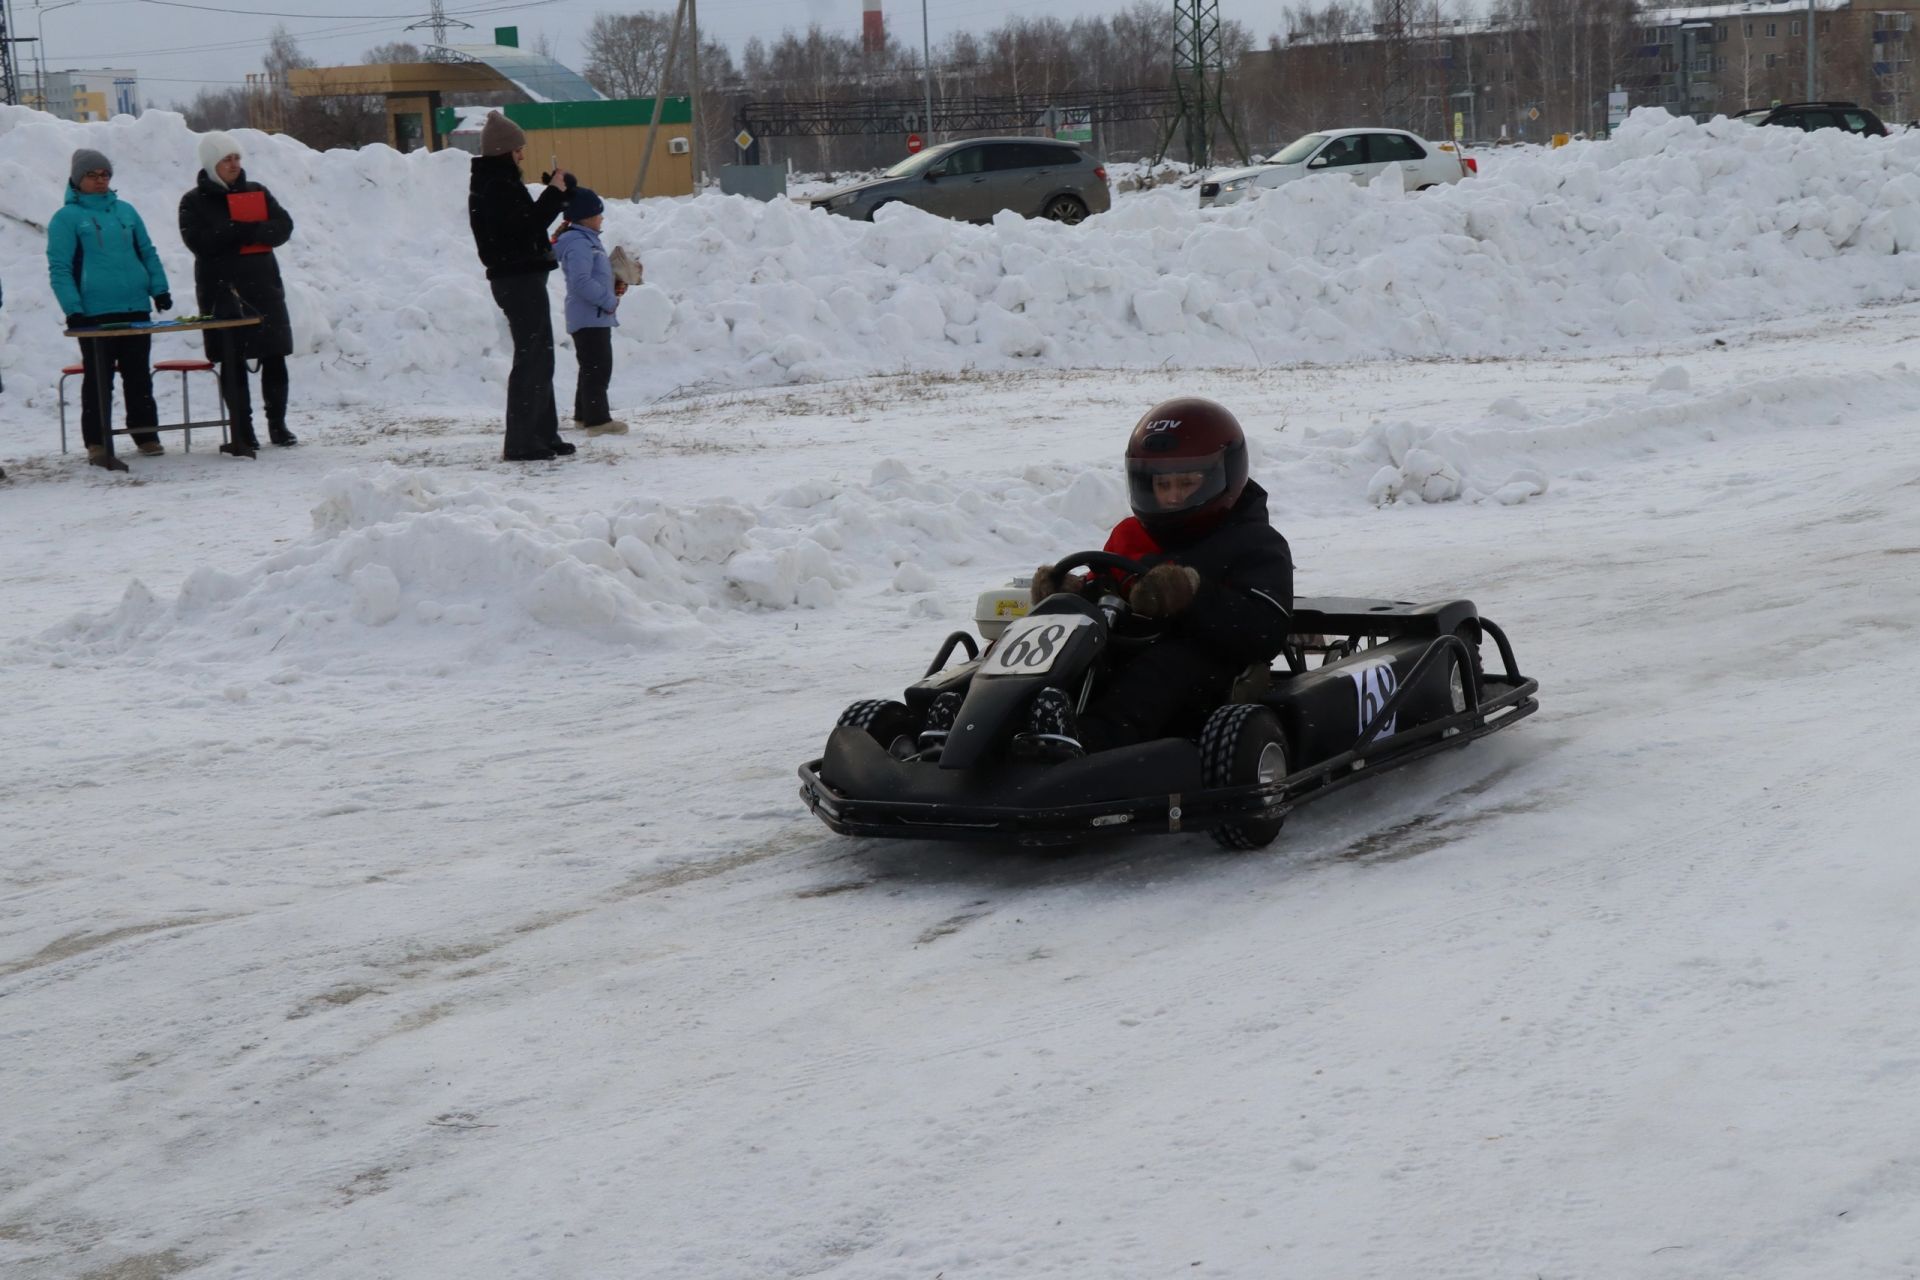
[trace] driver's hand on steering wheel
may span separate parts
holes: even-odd
[[[1136,614],[1149,618],[1170,618],[1185,610],[1191,603],[1200,583],[1200,574],[1190,567],[1166,561],[1152,568],[1134,582],[1129,592],[1129,603]]]
[[[1056,576],[1052,565],[1041,565],[1035,571],[1030,582],[1030,603],[1035,604],[1063,590],[1078,592],[1084,587],[1088,579],[1086,575],[1078,573],[1069,574],[1064,583]]]

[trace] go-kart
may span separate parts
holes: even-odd
[[[820,757],[800,766],[801,797],[832,831],[857,836],[1001,840],[1024,844],[1060,844],[1110,834],[1206,831],[1230,850],[1265,847],[1276,838],[1288,813],[1313,798],[1507,727],[1536,710],[1537,681],[1520,676],[1507,635],[1465,599],[1420,604],[1359,598],[1296,599],[1284,653],[1241,674],[1224,702],[1176,735],[1070,758],[1033,758],[1019,750],[1030,701],[1046,685],[1064,689],[1081,709],[1128,647],[1154,643],[1154,625],[1132,614],[1121,595],[1095,586],[1088,593],[1061,591],[1028,608],[1025,590],[985,592],[976,611],[985,651],[964,630],[949,634],[923,677],[905,689],[903,699],[856,701],[841,717]],[[957,718],[937,753],[920,747],[931,702],[949,690],[964,694]],[[1105,552],[1078,552],[1052,567],[1058,582],[1077,569],[1137,575],[1145,566]],[[1490,638],[1503,669],[1484,671],[1479,649]]]

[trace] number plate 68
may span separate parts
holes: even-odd
[[[1077,614],[1040,614],[1027,616],[1012,622],[983,662],[980,674],[984,676],[1026,676],[1043,674],[1050,671],[1076,630],[1093,624],[1093,618]]]

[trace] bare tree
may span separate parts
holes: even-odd
[[[647,97],[656,93],[671,31],[671,16],[665,13],[597,14],[584,40],[586,59],[583,70],[585,78],[608,97],[624,99]]]

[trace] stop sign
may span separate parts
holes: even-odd
[[[907,149],[910,154],[916,153],[921,150],[924,144],[922,138],[916,133],[908,134],[907,143]]]

